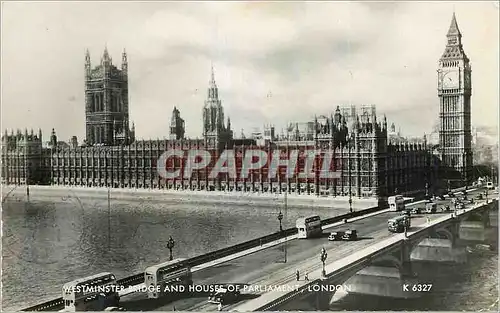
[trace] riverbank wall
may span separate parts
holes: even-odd
[[[205,191],[188,191],[135,189],[109,188],[109,195],[111,200],[132,201],[157,201],[161,202],[210,203],[215,204],[219,203],[239,205],[254,205],[268,207],[284,206],[285,200],[285,194],[280,194],[237,192]],[[43,200],[47,200],[51,198],[74,196],[81,198],[102,199],[107,199],[108,195],[108,188],[95,188],[68,186],[41,186],[33,185],[29,187],[29,201]],[[336,197],[327,197],[311,195],[306,195],[288,194],[286,200],[288,207],[349,208],[349,197],[342,196]],[[2,201],[24,201],[28,199],[27,186],[23,186],[2,185]],[[352,197],[352,209],[357,210],[378,206],[377,198],[358,198]]]

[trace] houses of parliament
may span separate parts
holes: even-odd
[[[329,116],[318,116],[304,123],[293,123],[280,133],[272,126],[265,126],[264,131],[249,138],[235,138],[230,119],[225,117],[213,69],[210,77],[206,101],[200,107],[203,111],[203,132],[201,140],[185,138],[185,124],[178,109],[173,108],[168,139],[135,140],[135,126],[129,124],[128,69],[127,53],[123,51],[120,68],[114,65],[106,48],[99,64],[93,67],[88,50],[85,57],[85,104],[86,140],[79,146],[75,137],[68,143],[59,141],[53,128],[48,144],[44,145],[42,131],[5,131],[2,137],[2,184],[43,184],[97,187],[243,191],[278,193],[287,192],[331,196],[375,197],[382,198],[395,193],[417,195],[442,186],[443,181],[453,185],[462,185],[472,180],[471,117],[471,67],[462,45],[462,36],[453,13],[444,52],[439,60],[437,92],[439,99],[439,145],[431,145],[425,136],[418,140],[409,141],[395,135],[395,124],[388,125],[386,117],[378,117],[375,106],[336,106]],[[216,154],[225,149],[234,149],[237,154],[254,147],[268,150],[311,149],[334,150],[334,164],[341,173],[340,178],[312,182],[282,181],[279,177],[271,181],[261,173],[254,173],[247,179],[211,178],[201,171],[189,179],[163,180],[157,172],[156,161],[166,149],[208,149]]]

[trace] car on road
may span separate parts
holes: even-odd
[[[358,236],[357,235],[357,230],[353,230],[349,229],[346,231],[338,231],[330,233],[329,237],[328,238],[329,241],[336,241],[343,240],[348,241],[357,240]]]
[[[329,241],[333,241],[342,240],[343,236],[345,232],[343,231],[337,231],[335,232],[331,232],[328,238]]]
[[[357,232],[356,230],[352,230],[348,229],[344,234],[342,238],[344,240],[352,241],[353,240],[357,240]]]
[[[411,213],[412,214],[421,214],[422,209],[418,207],[414,206],[416,207],[412,208]]]
[[[437,204],[432,202],[427,202],[426,204],[425,213],[431,214],[436,213],[437,209]]]
[[[421,214],[419,213],[421,213],[423,209],[416,206],[412,206],[414,207],[407,208],[403,211],[401,211],[400,215],[405,215],[411,217],[411,215]]]
[[[218,304],[222,304],[233,303],[239,298],[240,294],[241,294],[239,289],[233,289],[232,287],[230,291],[229,288],[220,288],[215,291],[211,293],[208,299],[208,302]]]
[[[441,207],[441,209],[443,212],[447,212],[451,211],[451,209],[449,205],[448,205]]]

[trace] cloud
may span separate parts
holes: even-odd
[[[177,106],[186,122],[188,136],[201,136],[201,116],[210,74],[210,63],[214,64],[225,115],[230,117],[236,133],[273,122],[279,129],[291,121],[306,121],[320,114],[329,114],[340,104],[375,104],[379,113],[386,113],[390,122],[394,121],[408,135],[419,135],[430,131],[438,116],[438,101],[436,87],[437,62],[444,50],[451,14],[455,10],[463,39],[465,51],[472,61],[473,77],[472,124],[498,126],[498,71],[491,70],[499,67],[498,7],[486,2],[429,3],[415,2],[394,3],[350,2],[320,3],[307,2],[301,3],[228,2],[224,3],[142,3],[124,2],[96,3],[72,2],[68,3],[4,3],[2,13],[2,125],[6,128],[42,127],[46,138],[53,126],[64,141],[75,134],[82,140],[85,130],[83,66],[85,48],[89,48],[93,64],[99,63],[105,43],[118,66],[123,48],[127,49],[129,62],[130,116],[135,122],[138,136],[145,138],[167,137],[172,107]]]

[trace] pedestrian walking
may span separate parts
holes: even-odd
[[[218,306],[218,311],[221,311],[222,309],[222,303],[219,303]]]
[[[300,279],[300,275],[299,270],[296,270],[296,280],[299,281]]]
[[[305,281],[309,281],[308,274],[307,272],[305,275]]]

